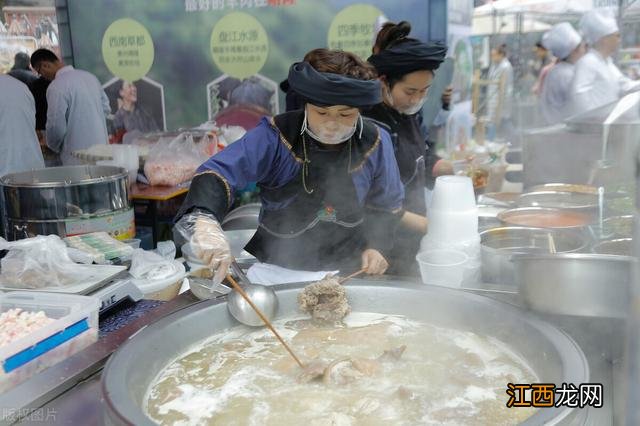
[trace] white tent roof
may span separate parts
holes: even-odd
[[[475,8],[474,13],[475,16],[480,15],[491,14],[495,10],[503,12],[531,12],[555,14],[562,13],[583,13],[593,8],[593,0],[497,0]]]
[[[525,33],[530,32],[542,32],[550,29],[551,25],[534,19],[529,17],[524,16],[522,22],[522,28],[518,29],[517,24],[516,15],[510,14],[495,17],[495,26],[493,21],[494,17],[491,15],[474,16],[472,26],[472,35],[479,35],[502,34],[512,34],[520,30]]]

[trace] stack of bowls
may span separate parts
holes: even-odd
[[[421,242],[421,251],[416,258],[420,267],[423,283],[459,287],[465,282],[475,281],[479,277],[480,239],[478,231],[478,213],[472,181],[469,177],[461,176],[441,176],[436,179],[432,201],[428,211],[429,229],[428,233]],[[448,284],[442,284],[443,270],[448,267],[451,280]],[[436,274],[433,265],[437,264],[440,272]]]

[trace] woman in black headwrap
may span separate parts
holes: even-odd
[[[297,270],[330,270],[339,269],[350,272],[363,267],[369,274],[383,274],[387,267],[385,252],[391,248],[395,226],[399,220],[404,193],[389,134],[370,121],[361,117],[360,110],[381,102],[381,86],[372,67],[351,53],[317,48],[306,56],[304,61],[291,65],[288,77],[289,86],[304,100],[304,109],[285,113],[269,119],[265,118],[242,138],[212,157],[199,168],[185,201],[178,214],[177,230],[190,241],[196,255],[216,271],[215,277],[218,282],[224,277],[231,259],[229,245],[219,225],[229,210],[236,190],[254,181],[259,186],[262,205],[257,232],[245,248],[261,261]]]
[[[415,261],[421,238],[427,231],[426,207],[424,194],[426,179],[443,173],[438,171],[438,158],[428,147],[422,124],[421,112],[436,69],[444,59],[446,54],[446,46],[436,43],[426,43],[408,37],[412,27],[407,21],[396,24],[389,22],[384,25],[378,34],[372,55],[368,60],[377,70],[382,84],[383,102],[366,111],[365,115],[387,126],[392,138],[395,153],[405,191],[404,212],[396,238],[394,249],[390,255],[390,273],[404,275],[417,273]]]

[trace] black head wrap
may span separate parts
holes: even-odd
[[[376,80],[364,80],[333,73],[318,72],[307,62],[299,62],[291,65],[288,76],[289,87],[309,102],[318,105],[345,105],[358,108],[369,107],[382,102],[380,81]]]
[[[415,39],[406,39],[367,58],[369,62],[377,69],[379,75],[385,75],[391,77],[400,77],[412,72],[422,70],[436,70],[444,60],[446,55],[447,49],[446,45],[439,43],[425,43]]]

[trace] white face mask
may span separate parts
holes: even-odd
[[[425,102],[426,102],[427,97],[426,96],[422,98],[419,101],[411,106],[402,109],[398,109],[399,112],[406,115],[411,115],[415,114],[420,111],[423,107]]]
[[[401,113],[407,115],[412,115],[420,111],[424,105],[426,101],[427,97],[426,95],[422,98],[415,104],[411,105],[412,106],[402,108],[398,106],[396,106],[394,100],[388,87],[385,86],[385,92],[387,99],[388,104]]]
[[[308,124],[307,115],[305,109],[305,116],[302,128],[302,132],[306,132],[310,136],[321,143],[334,145],[335,144],[339,144],[346,141],[352,137],[356,131],[358,120],[356,122],[353,126],[350,126],[339,123],[337,125],[329,126],[320,126],[312,128],[311,124]]]

